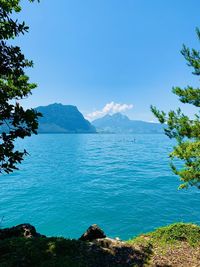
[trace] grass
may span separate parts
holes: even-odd
[[[153,232],[141,235],[128,241],[117,248],[103,249],[99,246],[77,240],[73,240],[62,238],[53,237],[45,238],[12,238],[0,240],[0,267],[86,267],[131,267],[136,266],[140,267],[145,266],[169,266],[177,267],[200,266],[200,226],[192,224],[177,223],[165,227],[159,228]]]
[[[5,239],[0,241],[0,267],[124,267],[135,266],[142,267],[147,258],[149,253],[148,249],[140,250],[136,250],[129,246],[125,246],[111,249],[103,249],[96,245],[92,245],[88,242],[83,242],[83,241],[52,237],[53,238],[32,238],[28,239],[24,238],[13,238]]]
[[[51,267],[71,266],[69,267],[87,266],[82,256],[82,250],[87,251],[83,244],[75,240],[70,240],[62,238],[33,238],[29,239],[21,238],[11,238],[0,241],[0,267],[8,267],[21,266],[19,267],[28,266],[33,267],[38,266],[45,267],[47,266]]]
[[[126,242],[133,247],[147,246],[151,246],[152,250],[152,254],[150,260],[146,266],[185,267],[191,266],[196,267],[200,267],[200,226],[194,224],[188,223],[176,223],[171,225],[159,228],[152,232],[138,236]]]
[[[144,235],[134,238],[133,239],[128,241],[129,244],[137,244],[144,243],[144,240],[146,243],[150,243],[153,245],[165,246],[174,245],[179,245],[181,241],[187,242],[189,245],[194,247],[200,245],[200,226],[194,224],[186,223],[177,223],[167,226],[159,228],[154,231]]]

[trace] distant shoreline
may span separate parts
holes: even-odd
[[[83,135],[81,134],[86,135],[86,134],[93,135],[116,135],[120,134],[129,135],[138,135],[143,134],[150,135],[154,134],[158,135],[162,135],[165,133],[114,133],[104,132],[88,133],[83,133],[79,132],[81,133],[76,132],[78,133],[68,132],[70,133],[66,132],[47,132],[43,133],[39,132],[38,134],[37,132],[37,135],[44,134],[65,134],[67,135],[72,134],[74,135],[79,134]]]

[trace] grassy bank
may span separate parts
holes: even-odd
[[[200,267],[200,227],[194,224],[176,223],[171,225],[164,227],[159,228],[152,232],[147,234],[141,235],[127,242],[129,244],[135,248],[139,248],[143,246],[150,247],[151,253],[147,266],[168,267],[172,266],[179,267],[190,267],[188,266],[196,267]]]
[[[91,267],[144,266],[160,266],[164,267],[175,266],[177,267],[200,266],[200,227],[193,224],[188,224],[179,223],[160,228],[153,232],[145,234],[128,241],[123,242],[119,245],[106,248],[93,243],[54,237],[46,238],[42,237],[34,238],[8,238],[0,241],[0,266],[3,267],[57,267]]]

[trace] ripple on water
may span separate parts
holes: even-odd
[[[125,239],[140,233],[152,230],[156,227],[177,221],[183,221],[200,223],[200,216],[199,212],[200,198],[199,191],[194,189],[186,191],[178,191],[178,178],[173,175],[168,165],[168,154],[171,150],[172,144],[164,135],[78,135],[49,135],[34,136],[18,143],[18,147],[26,147],[30,154],[20,167],[21,170],[9,175],[2,176],[0,182],[1,187],[0,194],[0,216],[4,216],[3,226],[9,226],[24,222],[32,223],[37,227],[38,231],[47,235],[62,235],[75,238],[81,235],[86,228],[93,223],[97,223],[111,236],[119,236]]]

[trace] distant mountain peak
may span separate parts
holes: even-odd
[[[99,120],[116,120],[114,121],[119,120],[125,120],[130,121],[130,119],[128,118],[129,117],[119,112],[116,113],[112,114],[107,114],[104,116],[100,118],[93,121],[94,122],[98,121]]]
[[[89,121],[85,119],[81,112],[80,112],[76,106],[70,105],[64,105],[60,103],[54,103],[47,106],[41,106],[36,108],[36,110],[42,113],[43,117],[39,119],[39,132],[44,133],[95,133],[96,131],[95,126],[91,125]]]
[[[119,112],[115,113],[110,117],[126,120],[131,120],[128,118],[129,117]]]
[[[118,112],[112,115],[105,115],[104,117],[94,120],[92,123],[96,128],[98,132],[118,133],[159,133],[163,132],[163,127],[159,124],[152,123],[141,121],[130,120],[127,116],[122,114]]]
[[[74,105],[65,105],[61,103],[52,103],[46,106],[40,106],[35,109],[37,109],[41,107],[41,108],[45,107],[45,108],[49,107],[47,108],[69,108],[78,110],[78,108]]]

